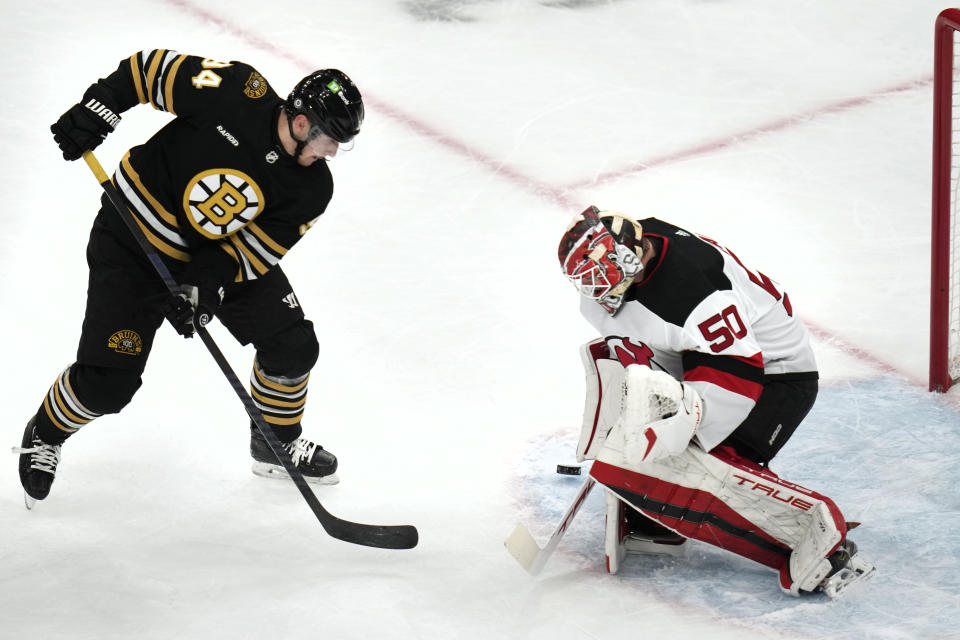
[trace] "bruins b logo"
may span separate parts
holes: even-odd
[[[218,239],[236,232],[259,215],[265,206],[262,190],[249,176],[237,170],[220,168],[202,172],[193,178],[188,184],[184,192],[183,205],[189,221],[198,232],[210,239]]]

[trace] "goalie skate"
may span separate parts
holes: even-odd
[[[835,568],[835,572],[828,576],[819,588],[831,599],[838,599],[846,595],[848,589],[852,586],[865,581],[874,576],[877,568],[858,555],[856,544],[850,540],[846,540],[839,550],[831,556],[830,561]]]
[[[618,498],[614,492],[608,489],[605,491],[606,511],[605,553],[608,573],[617,573],[625,557],[630,554],[656,555],[681,557],[686,555],[688,546],[684,537],[643,515]]]
[[[282,446],[308,483],[318,485],[332,485],[340,482],[336,472],[338,464],[337,459],[333,454],[325,450],[319,445],[304,438],[299,438]],[[259,431],[251,431],[251,455],[254,459],[252,470],[255,475],[268,478],[287,479],[289,475],[277,458]]]

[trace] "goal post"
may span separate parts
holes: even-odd
[[[960,61],[955,50],[960,29],[960,9],[950,8],[942,11],[937,18],[935,28],[932,199],[930,355],[929,391],[945,392],[960,379],[960,233],[958,188],[960,184]]]

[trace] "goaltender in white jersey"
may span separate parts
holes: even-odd
[[[818,372],[806,329],[795,315],[789,297],[775,281],[743,265],[736,255],[713,241],[654,218],[636,221],[623,214],[590,207],[574,219],[561,241],[558,254],[565,273],[583,295],[581,311],[603,337],[581,347],[587,382],[583,427],[577,451],[578,460],[595,459],[589,474],[604,486],[607,499],[606,551],[608,571],[615,573],[627,552],[684,553],[689,538],[715,545],[770,567],[778,573],[781,588],[792,595],[819,590],[837,598],[852,584],[870,577],[876,570],[858,554],[839,508],[828,497],[784,480],[769,469],[769,462],[788,440],[816,401]]]

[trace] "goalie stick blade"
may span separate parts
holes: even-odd
[[[529,532],[522,524],[518,525],[504,543],[508,551],[531,575],[537,575],[546,563],[597,481],[589,475],[584,482],[545,546],[541,549]]]
[[[542,550],[527,529],[523,524],[518,523],[513,531],[503,544],[507,550],[527,572],[536,575],[543,566],[534,567]]]

